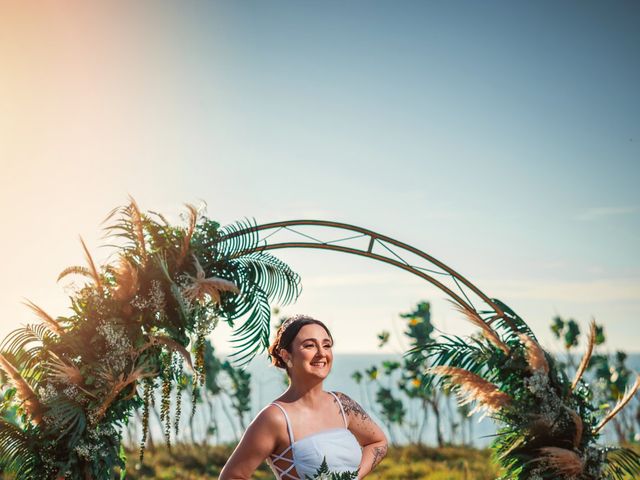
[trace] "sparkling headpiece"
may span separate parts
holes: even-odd
[[[302,314],[295,314],[284,321],[281,326],[281,335],[283,335],[287,328],[292,324],[299,320],[308,319],[314,319],[308,315]]]

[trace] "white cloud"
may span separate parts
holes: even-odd
[[[640,279],[608,279],[604,280],[584,281],[539,280],[533,281],[516,280],[505,282],[482,282],[485,291],[500,292],[500,298],[571,301],[581,302],[605,302],[628,301],[640,301]]]
[[[574,217],[580,221],[596,221],[607,217],[631,214],[640,210],[639,206],[625,206],[621,207],[597,207],[588,209]]]
[[[377,285],[381,285],[388,286],[391,282],[396,286],[402,283],[402,279],[408,275],[396,275],[389,273],[370,274],[366,273],[356,273],[354,274],[331,275],[311,276],[304,278],[303,281],[305,287],[321,288],[325,287],[328,288],[342,286],[354,286]],[[411,282],[412,278],[410,276],[404,283],[407,285],[414,285],[415,281]]]

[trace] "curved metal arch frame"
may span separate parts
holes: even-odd
[[[488,296],[462,275],[427,253],[403,242],[367,229],[344,223],[320,220],[288,220],[257,225],[230,233],[220,238],[221,240],[255,232],[259,234],[271,232],[267,235],[260,237],[255,248],[242,252],[243,254],[288,248],[306,248],[330,250],[362,256],[390,264],[409,272],[431,283],[464,308],[480,313],[469,297],[473,294],[481,300],[495,313],[485,320],[490,323],[497,318],[507,318],[501,308]],[[358,234],[327,241],[323,241],[311,235],[297,231],[292,227],[326,227],[330,229],[337,229]],[[267,241],[283,231],[311,240],[306,242],[296,241],[287,241],[273,244]],[[337,244],[365,238],[369,241],[366,249],[360,249]],[[406,260],[403,255],[412,254],[427,263],[430,267],[422,267]],[[453,282],[449,287],[429,274],[444,276]],[[381,246],[387,255],[373,252],[375,246]],[[392,246],[401,250],[400,254]]]

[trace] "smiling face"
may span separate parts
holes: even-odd
[[[281,349],[281,356],[285,361],[290,360],[293,366],[289,370],[289,376],[301,374],[324,378],[328,375],[331,369],[333,358],[332,348],[333,342],[325,329],[321,326],[317,324],[309,324],[302,327],[294,339],[291,345],[290,352]]]

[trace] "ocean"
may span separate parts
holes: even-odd
[[[243,421],[233,412],[229,396],[221,395],[209,402],[198,403],[194,418],[190,421],[191,402],[188,394],[182,398],[180,428],[177,440],[188,442],[193,440],[212,444],[236,441],[251,420],[265,406],[280,395],[286,388],[286,378],[283,371],[270,365],[266,356],[262,355],[255,358],[246,368],[251,374],[251,411],[245,415]],[[379,407],[375,402],[376,382],[367,381],[364,370],[374,365],[380,368],[384,360],[402,360],[400,355],[366,354],[335,354],[332,371],[325,381],[324,388],[345,393],[361,404],[383,429],[389,438],[402,445],[417,440],[420,430],[422,442],[436,446],[435,419],[430,408],[422,431],[419,426],[423,420],[424,410],[417,400],[410,400],[400,392],[396,384],[400,372],[395,373],[390,384],[381,373],[379,377],[380,384],[388,388],[402,399],[406,408],[406,416],[402,426],[393,425],[390,432],[384,425],[379,416]],[[495,429],[492,420],[486,417],[478,422],[478,416],[463,419],[459,414],[453,397],[443,397],[440,408],[444,438],[459,443],[465,442],[478,447],[485,447],[491,442]],[[141,435],[139,420],[133,419],[124,438],[132,445],[138,444]],[[162,431],[156,415],[151,415],[150,424],[155,442],[162,442]],[[627,364],[632,370],[640,371],[640,354],[629,355]],[[364,378],[358,385],[351,376],[356,371],[363,372]],[[607,430],[604,441],[613,441],[613,434]],[[230,390],[230,381],[222,381],[223,386]],[[174,397],[172,404],[172,417],[176,406]],[[631,408],[637,408],[638,400]]]

